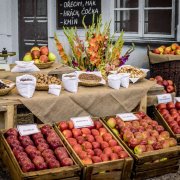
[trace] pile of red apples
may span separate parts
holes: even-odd
[[[156,80],[157,84],[164,86],[165,91],[166,93],[170,93],[175,92],[174,84],[172,80],[166,80],[161,77],[163,76],[157,76],[154,78],[150,78],[150,80]]]
[[[143,112],[138,112],[134,114],[138,117],[138,120],[128,121],[124,121],[118,117],[110,118],[107,121],[108,126],[127,144],[134,152],[136,154],[140,154],[151,151],[167,148],[177,145],[177,141],[173,138],[171,138],[169,132],[165,131],[163,127],[164,126],[159,125],[157,121],[153,120]]]
[[[44,125],[44,126],[40,128],[41,132],[28,136],[20,136],[17,130],[14,128],[9,129],[5,134],[6,140],[7,142],[10,146],[23,172],[28,172],[38,170],[50,169],[54,168],[58,168],[62,166],[70,166],[74,164],[72,159],[69,156],[66,149],[63,146],[60,139],[52,127],[48,125]]]
[[[167,104],[161,103],[157,105],[157,108],[160,113],[163,117],[164,119],[168,124],[172,130],[175,134],[180,134],[180,102],[172,103],[174,102],[168,102]]]
[[[74,125],[72,121],[63,121],[58,124],[59,129],[72,147],[75,152],[79,157],[84,165],[96,163],[121,159],[128,157],[128,154],[124,150],[113,137],[107,130],[99,120],[95,120],[94,122],[94,126],[92,127],[80,128],[74,128]]]

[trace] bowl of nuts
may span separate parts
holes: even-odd
[[[60,85],[61,83],[60,79],[53,75],[49,75],[41,73],[39,73],[35,75],[36,79],[37,79],[36,84],[36,90],[48,91],[47,90],[49,89],[49,85],[52,84]]]
[[[6,80],[0,80],[0,96],[3,96],[8,94],[15,86],[15,85],[12,81]]]

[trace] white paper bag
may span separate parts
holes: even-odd
[[[77,92],[78,88],[78,78],[76,73],[70,73],[68,74],[63,74],[62,77],[62,81],[65,89],[70,92],[75,93]]]
[[[119,74],[121,77],[121,86],[127,88],[129,87],[129,80],[130,74],[128,73],[119,73]]]
[[[118,74],[110,74],[112,75],[108,75],[108,83],[109,87],[113,88],[114,89],[119,89],[120,88],[121,80],[121,76]]]
[[[16,77],[16,86],[18,91],[20,95],[26,98],[31,98],[33,95],[35,91],[36,83],[36,78],[34,76],[25,74],[25,75],[20,76]]]
[[[24,73],[29,72],[31,72],[40,71],[38,67],[35,65],[34,66],[34,61],[27,62],[23,61],[15,61],[16,65],[16,66],[12,68],[11,72],[26,72]]]
[[[51,84],[50,83],[48,93],[51,94],[58,96],[60,95],[61,89],[61,85]]]

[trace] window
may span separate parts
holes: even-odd
[[[112,19],[114,23],[112,23],[112,33],[117,33],[117,34],[121,32],[121,30],[125,31],[125,37],[144,38],[171,38],[175,38],[175,0],[112,0],[112,7],[113,11],[111,19]]]

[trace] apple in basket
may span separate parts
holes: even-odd
[[[48,57],[45,55],[41,55],[39,59],[40,62],[43,63],[47,63],[48,61]]]

